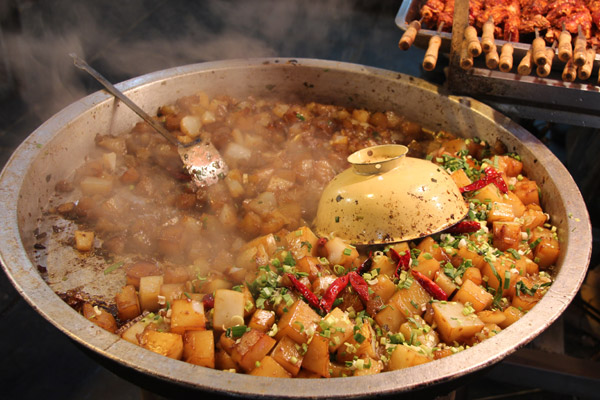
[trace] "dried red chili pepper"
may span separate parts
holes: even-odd
[[[368,258],[357,268],[356,272],[360,275],[361,275],[368,271],[371,267],[373,263],[373,260],[371,255],[370,253],[369,258]]]
[[[292,274],[288,273],[285,274],[292,283],[295,289],[305,298],[309,305],[315,308],[320,308],[319,300],[315,294],[311,291],[301,282]]]
[[[491,183],[493,183],[498,187],[501,192],[506,193],[508,192],[508,188],[502,176],[498,171],[491,167],[484,168],[485,177],[474,182],[459,189],[461,193],[478,190],[481,189]]]
[[[213,294],[205,294],[202,299],[203,305],[205,310],[211,309],[214,308],[214,298]]]
[[[354,289],[365,303],[369,301],[370,295],[369,297],[368,285],[364,278],[355,271],[351,271],[348,275],[350,283]]]
[[[338,295],[348,284],[349,278],[348,274],[338,278],[333,282],[332,282],[323,296],[320,301],[320,306],[325,312],[329,313]]]
[[[487,167],[484,171],[486,175],[486,177],[490,182],[495,184],[500,190],[501,192],[506,193],[508,192],[508,188],[502,176],[498,171],[491,167]]]
[[[400,274],[400,269],[405,271],[409,269],[411,259],[409,251],[404,251],[404,255],[400,255],[394,248],[389,248],[390,254],[393,261],[397,263],[396,269],[394,275],[397,278]]]
[[[447,300],[448,296],[441,288],[441,287],[434,282],[429,278],[423,274],[415,270],[411,270],[411,273],[413,276],[422,287],[437,300]]]
[[[481,229],[481,224],[477,221],[464,220],[460,222],[449,228],[445,232],[456,234],[469,233],[476,232]]]

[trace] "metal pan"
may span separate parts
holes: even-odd
[[[107,93],[97,92],[71,105],[50,119],[28,137],[12,156],[0,176],[0,200],[4,206],[0,216],[0,259],[6,272],[21,295],[44,317],[72,339],[115,367],[121,373],[129,372],[183,389],[254,398],[350,398],[410,394],[422,388],[437,388],[492,365],[530,341],[559,317],[576,294],[585,275],[591,252],[591,228],[584,202],[575,184],[565,168],[540,141],[507,118],[481,103],[468,98],[447,95],[438,87],[412,77],[388,71],[351,64],[320,60],[259,59],[223,61],[179,67],[146,75],[123,83],[117,86],[150,114],[159,106],[203,89],[210,95],[224,93],[238,97],[247,95],[294,96],[298,99],[332,103],[352,107],[367,107],[372,110],[393,110],[421,123],[431,130],[445,129],[468,137],[477,136],[489,141],[502,140],[510,150],[521,154],[526,170],[541,186],[544,207],[557,227],[563,250],[558,263],[556,281],[546,295],[534,309],[500,334],[472,348],[441,360],[408,369],[364,377],[314,380],[262,378],[213,370],[166,358],[145,350],[99,328],[78,314],[60,299],[38,273],[34,233],[56,182],[82,163],[86,155],[94,146],[94,136],[98,133],[118,134],[130,129],[137,120],[136,116]],[[110,287],[95,282],[101,281],[102,269],[74,260],[87,276],[79,282],[86,291],[110,292]],[[74,262],[62,257],[64,264]],[[64,255],[72,251],[63,247]]]

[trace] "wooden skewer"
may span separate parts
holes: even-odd
[[[534,61],[537,66],[543,66],[548,61],[546,58],[546,46],[545,42],[543,38],[539,36],[539,32],[537,28],[535,28],[535,32],[536,38],[533,40],[531,48],[532,48],[532,57]]]
[[[513,66],[513,58],[514,48],[510,42],[511,38],[509,35],[509,42],[505,43],[502,47],[501,53],[499,61],[499,69],[503,72],[510,72]]]
[[[469,53],[470,53],[472,57],[476,57],[480,55],[482,51],[482,48],[478,38],[476,28],[472,26],[468,26],[465,30],[465,40],[467,44],[467,49]]]
[[[574,63],[577,67],[582,67],[585,63],[587,56],[586,50],[587,42],[585,37],[582,32],[581,25],[578,28],[579,33],[575,41],[573,53]]]
[[[422,63],[423,67],[426,71],[432,71],[435,67],[437,63],[438,55],[440,46],[442,41],[440,34],[444,24],[443,22],[438,26],[437,34],[431,37]]]
[[[469,50],[469,46],[467,41],[464,41],[462,47],[461,46],[460,61],[460,67],[465,70],[470,70],[473,66],[473,57]]]
[[[537,71],[537,75],[541,77],[547,77],[550,73],[552,68],[552,64],[555,53],[555,47],[556,41],[551,48],[546,48],[546,62],[544,65],[540,66],[538,64]]]
[[[493,50],[495,45],[494,38],[494,22],[492,16],[483,24],[482,31],[482,36],[481,45],[484,52],[488,53]]]
[[[562,79],[567,82],[572,82],[576,79],[577,75],[577,68],[574,64],[573,60],[572,58],[567,61],[567,62],[563,71],[562,75]]]
[[[531,74],[532,68],[532,52],[531,48],[530,48],[522,59],[517,69],[518,74],[524,76]]]
[[[415,20],[410,23],[407,29],[400,39],[399,44],[399,48],[405,51],[409,49],[414,42],[416,36],[421,28],[422,17],[421,20]]]
[[[499,56],[497,51],[497,47],[494,43],[491,48],[486,54],[485,56],[486,60],[486,66],[490,69],[496,69],[498,66],[499,60]]]
[[[564,62],[568,62],[572,57],[573,50],[572,47],[572,38],[570,33],[565,29],[565,25],[563,22],[563,30],[559,36],[558,47],[558,58]]]
[[[592,73],[593,65],[596,53],[595,47],[593,48],[587,48],[587,55],[585,64],[579,68],[577,77],[582,80],[588,80]]]

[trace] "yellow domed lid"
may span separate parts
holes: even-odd
[[[455,224],[464,218],[469,210],[458,187],[448,173],[441,167],[429,161],[406,156],[408,148],[401,145],[381,145],[363,149],[350,155],[347,159],[353,166],[339,174],[328,184],[321,197],[315,221],[315,230],[320,236],[337,237],[347,240],[354,244],[376,244],[406,241],[426,236],[443,230]]]

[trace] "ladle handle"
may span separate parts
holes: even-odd
[[[176,139],[167,130],[136,104],[127,97],[103,76],[83,60],[73,53],[68,54],[73,58],[76,67],[86,72],[96,79],[101,84],[102,84],[107,91],[120,100],[145,121],[153,128],[170,142],[175,145],[179,145]]]

